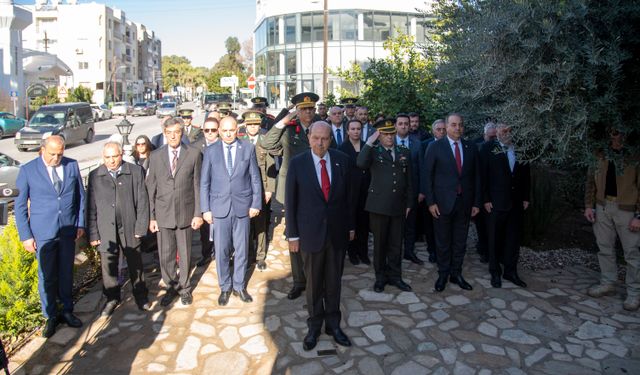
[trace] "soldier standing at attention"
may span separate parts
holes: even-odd
[[[309,128],[313,121],[315,113],[315,106],[320,97],[316,93],[304,92],[291,97],[291,101],[296,107],[295,111],[290,112],[271,128],[259,142],[262,147],[269,152],[277,152],[282,150],[282,161],[277,182],[276,199],[284,205],[285,197],[285,184],[289,163],[292,158],[310,148],[308,136]],[[299,297],[306,287],[306,278],[304,273],[302,257],[299,253],[290,252],[291,267],[294,285],[287,297],[292,300]]]
[[[370,214],[369,221],[370,229],[374,237],[374,266],[376,278],[374,285],[374,292],[382,293],[386,284],[393,285],[403,291],[411,291],[411,287],[401,279],[402,246],[405,220],[416,201],[412,183],[410,151],[403,147],[399,147],[394,144],[396,132],[393,119],[379,120],[375,125],[377,130],[367,140],[357,158],[357,167],[364,169],[370,169],[371,177],[365,208]],[[379,145],[373,146],[375,140],[379,140]]]

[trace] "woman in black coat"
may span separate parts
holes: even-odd
[[[368,169],[361,169],[356,166],[356,160],[359,153],[365,142],[361,141],[361,135],[362,123],[357,120],[351,120],[347,125],[347,130],[348,140],[344,142],[339,146],[339,150],[348,155],[352,162],[351,178],[351,191],[352,193],[351,202],[357,202],[356,209],[356,238],[349,244],[348,253],[349,259],[352,264],[356,265],[361,262],[367,265],[371,263],[368,254],[368,236],[369,232],[368,221],[368,214],[364,209],[370,181],[370,173]]]

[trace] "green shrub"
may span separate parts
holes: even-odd
[[[8,224],[0,234],[0,336],[11,337],[39,326],[43,320],[41,312],[38,289],[37,261],[34,255],[25,251],[19,237],[14,217],[10,217]]]

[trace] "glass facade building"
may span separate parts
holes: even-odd
[[[305,91],[315,92],[324,98],[323,88],[324,26],[323,10],[310,6],[308,10],[298,9],[293,13],[269,14],[259,19],[254,34],[254,70],[257,82],[257,90],[256,94],[267,97],[272,108],[278,108],[286,105],[288,99],[297,93]],[[417,42],[423,42],[425,38],[425,15],[407,3],[406,10],[364,9],[329,9],[327,27],[328,32],[327,65],[329,71],[328,84],[328,91],[336,94],[339,87],[358,93],[358,88],[331,74],[341,68],[346,70],[354,62],[366,68],[369,58],[382,58],[388,55],[382,46],[385,41],[401,32],[415,36]]]

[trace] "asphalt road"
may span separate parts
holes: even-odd
[[[78,160],[81,169],[95,165],[101,158],[102,146],[112,134],[118,134],[116,126],[122,119],[122,117],[115,117],[111,119],[97,122],[94,126],[95,132],[93,143],[86,144],[82,142],[68,145],[65,150],[65,156]],[[154,114],[153,116],[127,117],[128,120],[134,124],[129,140],[132,144],[138,135],[144,134],[150,138],[160,132],[160,120]],[[33,149],[32,151],[22,152],[18,151],[14,143],[14,137],[0,139],[0,150],[6,154],[22,163],[26,163],[38,156],[38,149]],[[203,121],[204,112],[196,109],[194,122],[199,123]],[[185,103],[180,108],[195,108],[195,103]]]

